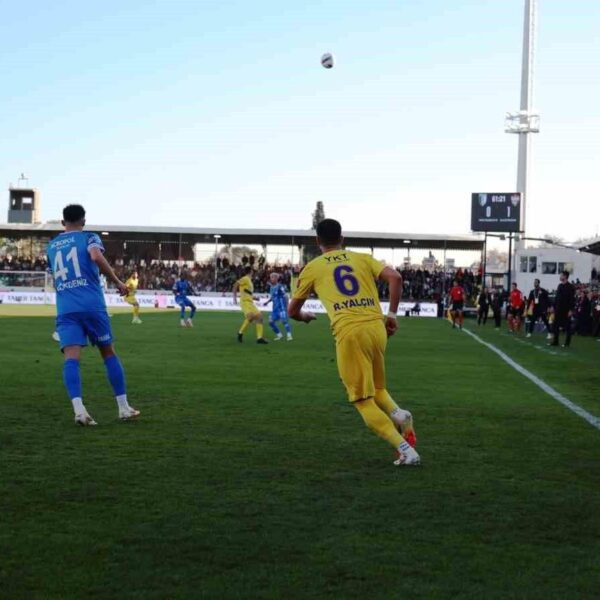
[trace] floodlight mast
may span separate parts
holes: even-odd
[[[519,135],[517,174],[517,192],[521,192],[522,206],[521,229],[524,234],[526,230],[526,218],[528,183],[528,175],[530,140],[530,133],[539,133],[539,115],[531,109],[533,93],[534,37],[537,11],[536,0],[525,0],[524,17],[520,107],[520,111],[506,114],[505,123],[505,132]],[[520,248],[524,248],[524,240],[518,243]]]

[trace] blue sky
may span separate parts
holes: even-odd
[[[327,215],[339,218],[348,230],[467,233],[469,229],[469,199],[471,191],[511,191],[516,180],[516,138],[503,133],[504,112],[518,109],[523,0],[270,1],[107,1],[99,2],[0,2],[4,24],[0,60],[4,91],[0,98],[1,131],[0,180],[8,186],[23,171],[42,192],[43,220],[57,218],[65,202],[84,202],[90,223],[125,224],[307,228],[315,201],[324,201]],[[600,219],[600,3],[590,0],[540,0],[534,101],[540,112],[542,132],[533,141],[529,234],[555,233],[569,239],[598,232]],[[336,54],[337,66],[329,72],[319,66],[319,56],[327,50]]]

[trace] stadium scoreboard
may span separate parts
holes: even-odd
[[[513,233],[520,231],[521,211],[521,193],[472,193],[471,231]]]

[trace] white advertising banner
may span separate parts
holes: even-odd
[[[0,291],[0,303],[9,304],[26,304],[30,305],[55,304],[55,293],[39,291]],[[205,296],[189,296],[190,300],[195,304],[198,310],[240,311],[239,305],[234,304],[231,296],[207,295]],[[138,302],[142,308],[176,308],[173,294],[157,293],[138,293],[136,297]],[[412,316],[431,317],[437,317],[437,305],[433,303],[418,303],[419,311],[414,310],[417,305],[413,302],[401,302],[398,309],[398,314],[402,316],[409,312]],[[105,298],[108,307],[129,307],[122,297],[114,293],[106,293]],[[314,299],[310,299],[305,302],[304,309],[316,313],[326,313],[321,301]],[[264,311],[271,311],[270,305],[264,307],[260,305],[266,297],[263,297],[256,305]],[[381,302],[382,310],[385,314],[388,309],[388,302]]]

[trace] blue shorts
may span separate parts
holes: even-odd
[[[287,310],[280,310],[278,311],[272,311],[270,318],[270,322],[274,322],[280,321],[287,322],[288,320]]]
[[[186,306],[191,308],[195,308],[195,306],[187,297],[183,297],[177,298],[176,296],[175,302],[182,308]]]
[[[113,338],[109,315],[104,311],[91,311],[89,312],[78,312],[68,313],[57,316],[56,323],[56,329],[59,336],[61,351],[64,347],[73,345],[78,346],[86,346],[89,341],[92,345],[99,346],[105,346],[109,345],[113,342]]]

